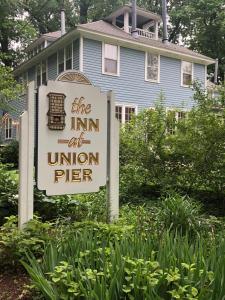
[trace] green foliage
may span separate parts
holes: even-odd
[[[173,190],[178,191],[184,194],[195,191],[196,198],[201,191],[208,191],[215,195],[224,195],[225,153],[224,147],[225,141],[225,131],[224,120],[225,116],[224,103],[224,92],[214,101],[201,90],[199,86],[196,86],[195,98],[196,104],[191,110],[185,119],[177,121],[171,119],[171,114],[167,114],[162,104],[157,105],[155,110],[146,110],[142,112],[137,116],[133,118],[131,122],[121,129],[121,142],[120,157],[121,167],[120,171],[121,181],[121,192],[120,196],[122,201],[130,201],[145,197],[154,197],[167,191]],[[173,128],[173,134],[169,134],[171,128]]]
[[[200,236],[193,240],[186,235],[182,235],[164,230],[162,234],[156,236],[144,231],[141,234],[134,229],[116,225],[112,226],[90,223],[68,228],[62,235],[63,238],[51,242],[47,248],[41,262],[37,261],[32,255],[28,256],[29,263],[23,262],[35,285],[46,299],[152,299],[207,299],[211,300],[215,299],[222,300],[225,294],[225,289],[223,285],[223,277],[225,273],[224,263],[225,243],[223,236],[215,237],[209,243]]]
[[[201,226],[200,217],[200,204],[186,197],[183,197],[177,194],[175,194],[165,198],[162,202],[162,206],[159,213],[159,221],[165,228],[169,228],[172,230],[178,231],[183,234],[191,233],[200,231],[200,224]]]
[[[0,224],[2,224],[4,217],[17,213],[17,209],[18,191],[18,184],[17,182],[10,172],[0,163]]]
[[[0,153],[0,161],[4,164],[11,164],[13,168],[18,168],[19,158],[19,145],[18,141],[14,141],[16,140],[13,141],[5,146],[1,148]]]
[[[36,257],[40,257],[43,253],[45,243],[55,237],[53,236],[51,237],[51,223],[42,223],[36,218],[28,223],[23,231],[18,229],[18,221],[16,216],[6,217],[6,222],[0,228],[0,267],[15,267],[19,265],[19,259],[25,259],[26,255],[25,254],[28,250],[32,252]]]

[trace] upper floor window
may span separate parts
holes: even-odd
[[[38,64],[36,67],[36,85],[38,88],[41,84],[41,64]]]
[[[41,81],[43,85],[46,85],[47,83],[47,63],[46,61],[42,61],[41,68]]]
[[[39,87],[42,83],[42,85],[46,85],[47,81],[47,63],[46,61],[42,61],[41,63],[36,66],[36,87]]]
[[[110,44],[104,44],[103,42],[102,60],[102,73],[105,74],[114,75],[118,76],[119,74],[119,54],[120,56],[119,50],[119,46],[114,45]]]
[[[136,105],[128,104],[119,104],[115,106],[115,115],[119,122],[123,124],[130,121],[132,117],[132,116],[137,114],[137,107]]]
[[[147,81],[154,82],[158,83],[159,82],[160,74],[160,56],[156,54],[148,53],[147,51],[146,55],[145,66],[145,80]]]
[[[181,66],[181,85],[184,86],[188,86],[188,87],[192,85],[193,79],[193,63],[184,61],[182,61]]]
[[[9,117],[5,119],[5,139],[11,139],[12,137],[12,118]]]
[[[64,71],[64,48],[60,50],[58,52],[58,74]]]
[[[72,44],[68,46],[66,48],[66,70],[72,69]]]

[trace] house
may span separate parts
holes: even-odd
[[[178,45],[162,41],[159,35],[159,28],[162,21],[161,16],[137,7],[136,12],[136,26],[134,31],[132,27],[132,5],[125,5],[115,11],[103,20],[80,25],[64,34],[60,31],[44,34],[32,43],[27,49],[29,59],[24,62],[15,69],[14,73],[17,78],[21,78],[26,82],[35,81],[36,87],[46,84],[47,80],[55,80],[60,73],[72,69],[84,72],[94,85],[99,86],[103,91],[114,90],[116,98],[116,117],[123,123],[129,120],[132,114],[146,108],[154,107],[156,99],[163,93],[164,97],[164,105],[169,109],[180,109],[181,111],[190,109],[193,104],[192,96],[193,92],[191,84],[196,79],[206,86],[207,65],[215,63],[213,59]],[[19,113],[24,109],[25,102],[23,97],[17,103],[17,113],[15,118],[7,117],[2,130],[2,141],[13,139],[17,135],[18,125],[17,118]]]

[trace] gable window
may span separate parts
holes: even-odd
[[[115,115],[117,119],[118,119],[121,124],[123,124],[130,121],[132,117],[132,116],[137,114],[137,106],[130,104],[119,104],[115,106]]]
[[[119,74],[119,46],[114,45],[110,44],[104,44],[103,42],[103,49],[102,54],[103,52],[102,63],[102,73],[105,74],[114,75],[118,76]]]
[[[188,87],[192,85],[193,79],[193,63],[184,61],[182,61],[181,66],[181,82],[182,86],[186,86]]]
[[[60,50],[58,52],[58,74],[64,71],[64,48]]]
[[[72,69],[72,44],[68,46],[66,48],[66,70]]]
[[[9,117],[5,119],[5,139],[11,139],[12,137],[12,118]]]
[[[145,80],[148,81],[152,82],[159,83],[159,79],[160,75],[159,76],[160,70],[160,56],[156,54],[153,54],[148,52],[146,53],[145,66]]]

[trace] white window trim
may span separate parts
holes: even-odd
[[[187,108],[182,108],[170,107],[166,107],[166,115],[167,115],[169,111],[175,111],[175,119],[177,123],[178,121],[178,113],[180,112],[184,112],[186,115],[185,119],[186,118],[188,118],[188,113],[191,111]],[[168,128],[166,128],[167,135],[169,133],[168,130]],[[175,124],[175,126],[175,133],[177,128]]]
[[[102,74],[106,75],[119,77],[120,75],[120,46],[115,44],[102,42]],[[117,46],[117,74],[106,72],[105,71],[105,44],[109,44],[112,45]]]
[[[64,68],[62,72],[64,72],[66,69],[66,48],[69,46],[71,46],[71,69],[73,69],[73,40],[72,43],[67,44],[66,46],[62,48],[57,51],[57,75],[59,75],[59,51],[63,50],[64,54]],[[68,68],[67,72],[69,70]]]
[[[153,83],[160,83],[160,60],[161,58],[159,53],[158,56],[158,75],[157,80],[153,80],[147,79],[147,60],[148,62],[147,57],[148,53],[152,54],[154,55],[158,55],[153,53],[152,53],[148,51],[148,52],[146,50],[145,55],[145,81]]]
[[[83,36],[80,36],[79,45],[79,68],[80,72],[83,72],[83,59],[84,43]]]
[[[122,107],[122,117],[121,124],[125,124],[126,123],[125,120],[125,108],[127,107],[131,107],[135,109],[135,113],[133,114],[137,115],[138,113],[138,106],[136,104],[121,102],[116,102],[115,105],[115,107],[118,106]]]
[[[189,61],[183,61],[182,59],[181,64],[181,86],[184,87],[189,88],[193,88],[194,76],[194,63]],[[187,85],[183,84],[183,62],[190,62],[192,65],[192,83],[191,85]]]
[[[37,85],[37,66],[40,65],[40,86],[43,85],[42,82],[42,65],[45,60],[46,68],[46,81],[48,81],[48,59],[44,60],[39,63],[35,66],[35,88],[39,87]]]
[[[11,140],[13,136],[13,131],[12,133],[13,129],[13,121],[11,117],[7,117],[5,120],[5,124],[4,128],[5,134],[5,140]],[[11,136],[6,136],[6,133],[7,127],[9,124],[9,120],[11,120]],[[9,127],[8,130],[9,132]]]

